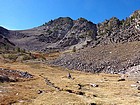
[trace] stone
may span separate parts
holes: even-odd
[[[126,81],[124,80],[126,79],[122,78],[117,81]]]
[[[84,95],[86,93],[79,91],[81,92],[76,92],[76,94],[80,95]]]
[[[98,105],[95,103],[91,103],[88,105]]]
[[[69,73],[68,72],[67,78],[70,79],[72,78],[71,74]]]
[[[69,89],[65,90],[69,93],[73,93],[73,91]]]
[[[137,87],[137,85],[133,84],[131,84],[131,87]]]
[[[78,83],[79,88],[77,89],[82,89],[82,87],[85,87],[83,85],[79,84]]]
[[[0,75],[0,82],[3,82],[1,83],[5,82],[9,82],[11,80],[7,77],[9,76],[4,76]]]
[[[136,82],[140,84],[140,81],[138,81]]]
[[[98,87],[100,86],[96,84],[92,84],[91,82],[90,86],[93,87]]]
[[[140,90],[140,86],[139,85],[137,89]]]
[[[93,97],[97,97],[97,95],[93,95]]]
[[[40,94],[44,92],[42,90],[37,90],[39,91],[36,93]]]

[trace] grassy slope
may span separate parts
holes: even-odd
[[[135,84],[135,81],[129,81],[119,82],[117,81],[119,77],[118,75],[102,74],[94,74],[75,71],[71,71],[65,70],[61,68],[55,67],[51,67],[43,64],[37,63],[24,63],[26,64],[20,63],[4,63],[0,62],[0,67],[7,68],[23,70],[35,75],[35,79],[33,80],[28,81],[24,82],[10,83],[0,84],[0,88],[3,89],[2,86],[6,87],[5,88],[5,92],[6,90],[8,91],[4,93],[0,93],[0,100],[1,104],[7,104],[11,102],[12,102],[16,105],[28,105],[26,104],[35,105],[50,105],[54,104],[61,105],[85,105],[93,102],[98,104],[101,105],[110,105],[114,104],[121,105],[138,105],[140,102],[140,94],[138,90],[130,86],[131,84]],[[56,89],[50,86],[46,85],[46,84],[43,77],[47,77],[55,86],[59,87],[59,88],[64,91],[59,91]],[[73,78],[76,78],[73,80],[65,78],[69,71],[70,72],[71,72]],[[99,87],[94,88],[89,86],[90,83],[95,83],[99,85]],[[74,94],[79,91],[84,92],[85,92],[85,95],[80,95]],[[81,89],[77,89],[79,88],[78,84],[84,85],[85,86]],[[39,90],[45,91],[41,94],[37,94],[38,89]],[[75,93],[69,93],[66,90],[69,89],[75,92]]]

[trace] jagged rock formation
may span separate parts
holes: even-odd
[[[140,41],[140,26],[139,22],[140,18],[140,11],[135,11],[130,17],[125,20],[124,19],[120,21],[120,20],[115,17],[111,18],[110,20],[106,20],[106,21],[97,25],[98,29],[98,43],[104,44],[105,46],[105,44],[114,43],[123,43],[136,41]]]

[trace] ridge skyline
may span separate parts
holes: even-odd
[[[56,0],[40,0],[42,1],[34,0],[3,0],[5,1],[1,1],[0,8],[1,15],[0,16],[0,25],[3,26],[8,29],[15,30],[23,30],[38,26],[42,24],[51,20],[52,19],[53,20],[60,17],[70,17],[75,20],[76,19],[82,17],[87,19],[88,20],[94,22],[92,23],[97,23],[102,22],[106,19],[108,19],[114,16],[120,19],[120,20],[123,19],[128,16],[133,12],[140,9],[139,3],[138,2],[139,0],[133,1],[135,0],[126,1],[128,0],[119,0],[115,1],[109,0],[104,1],[102,0],[83,0],[81,3],[81,0],[74,0],[68,1],[60,0],[62,1]]]
[[[133,11],[128,17],[127,15],[126,18],[124,18],[121,19],[115,16],[113,16],[107,19],[102,20],[104,21],[97,22],[97,23],[87,19],[88,18],[80,17],[76,19],[73,18],[69,16],[62,16],[52,19],[50,19],[50,20],[43,23],[39,25],[28,28],[24,29],[10,29],[4,26],[0,25],[0,27],[2,27],[12,31],[16,31],[25,30],[31,29],[42,26],[42,25],[51,21],[58,20],[56,19],[63,18],[69,18],[73,20],[74,21],[78,20],[78,19],[82,18],[88,21],[93,22],[91,23],[98,25],[96,24],[102,23],[107,20],[109,20],[114,17],[120,20],[120,21],[124,19],[125,21],[126,19],[127,18],[128,18],[136,11],[140,11],[140,10],[137,10]]]

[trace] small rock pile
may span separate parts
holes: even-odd
[[[30,73],[17,70],[13,70],[9,69],[0,68],[0,82],[15,82],[19,80],[17,79],[28,79],[33,78],[33,74],[32,76]]]

